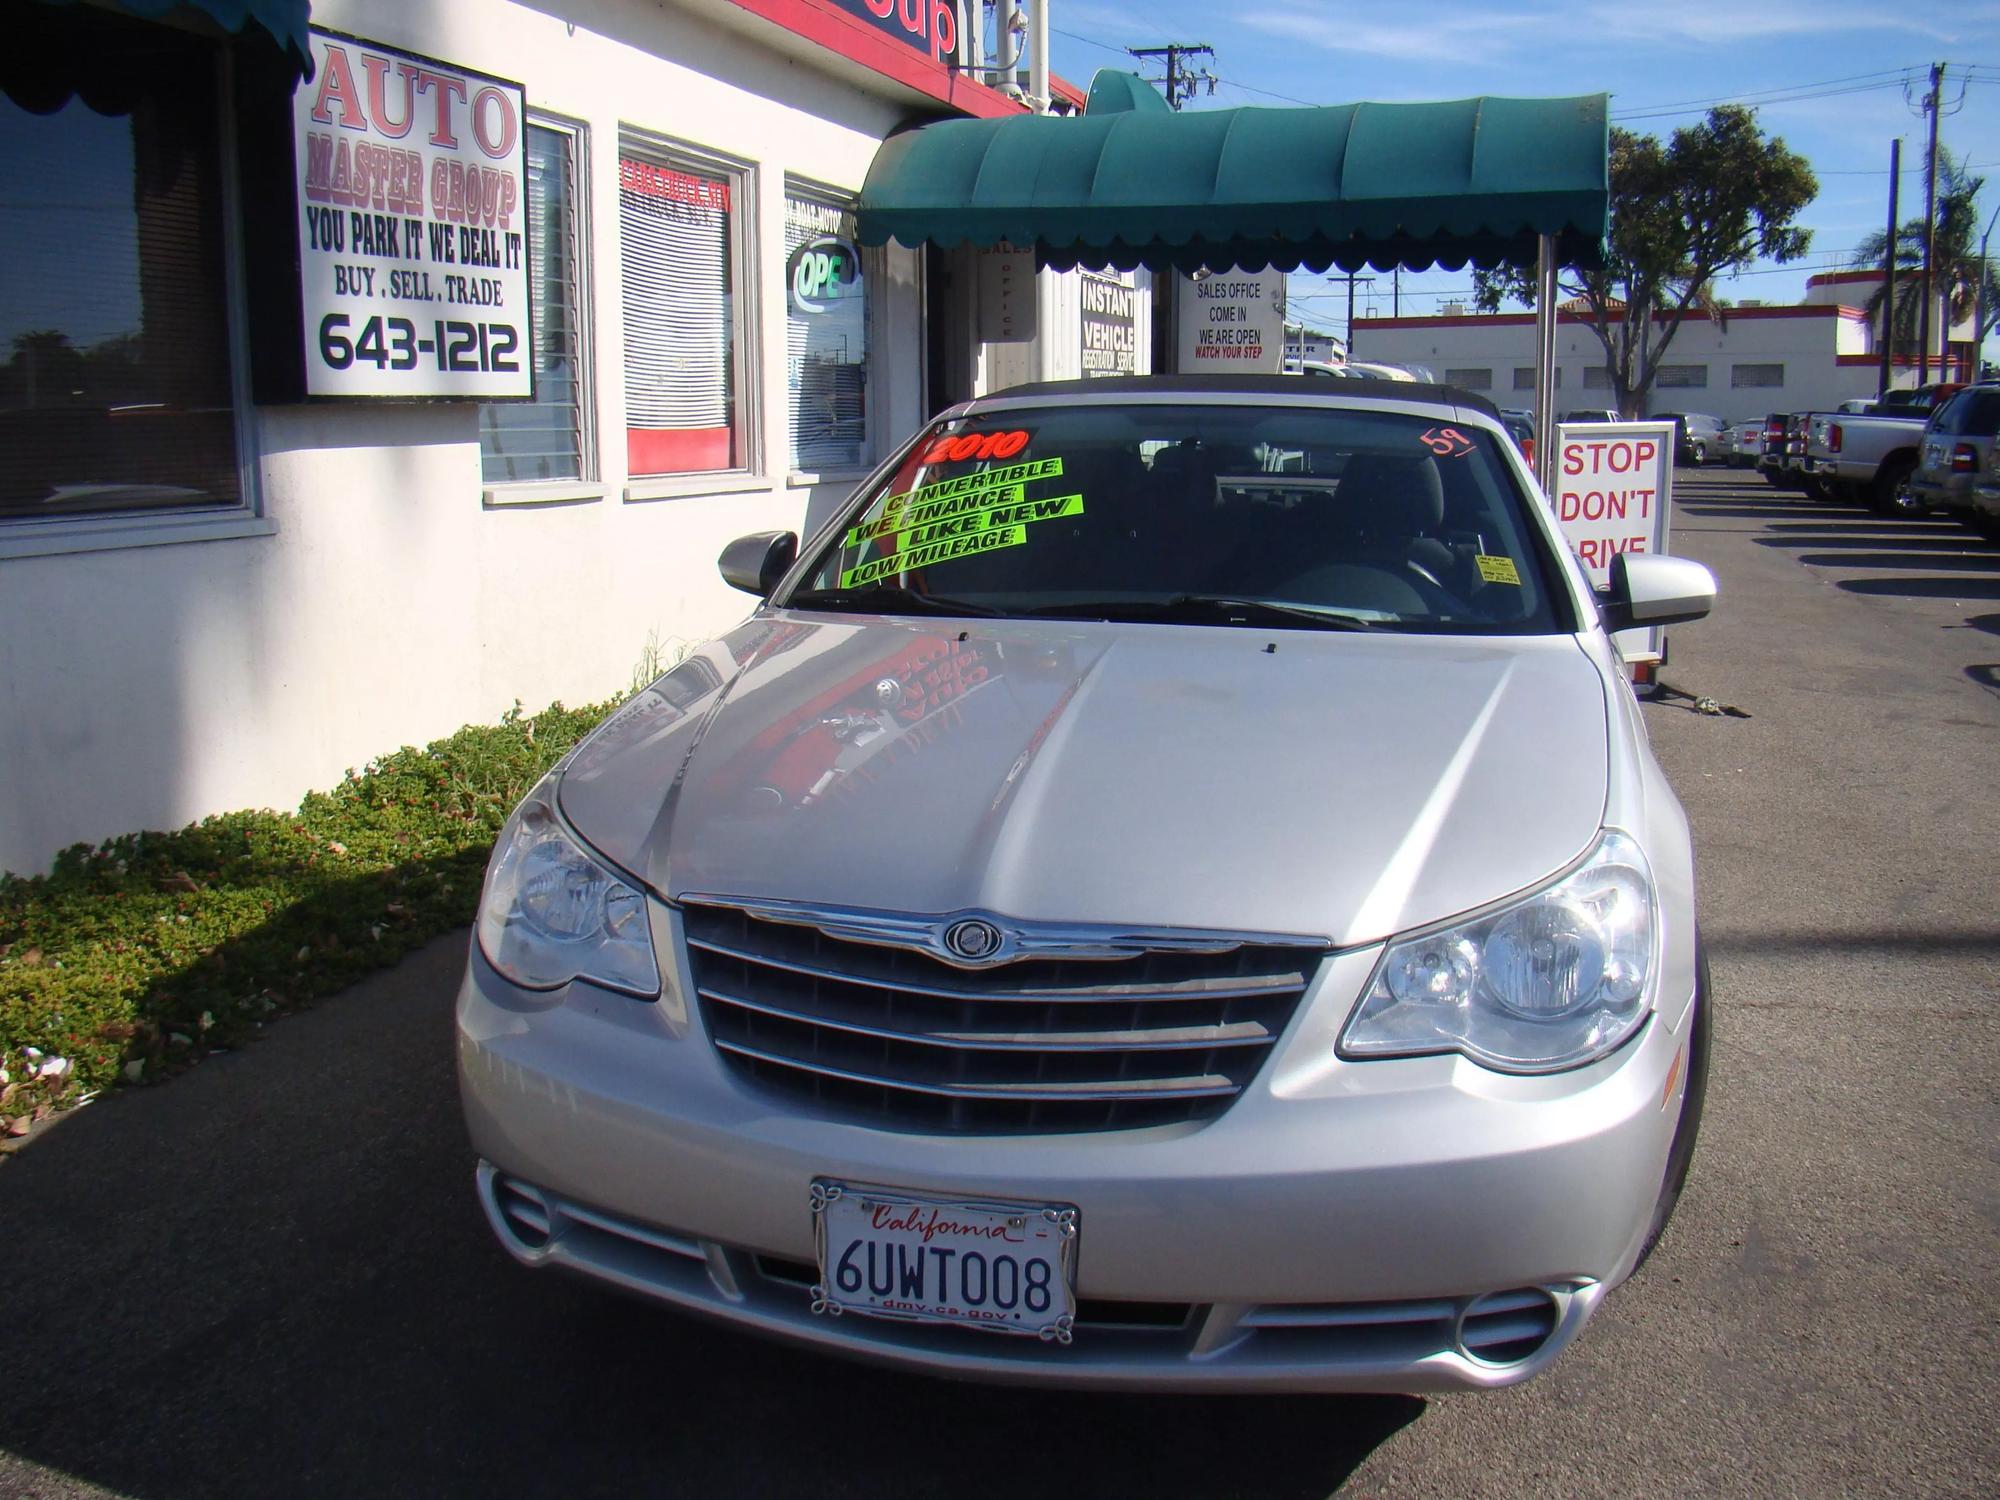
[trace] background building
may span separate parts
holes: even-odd
[[[1703,412],[1736,422],[1772,412],[1829,408],[1848,398],[1873,397],[1878,390],[1878,322],[1863,309],[1880,280],[1879,272],[1828,272],[1811,278],[1805,303],[1779,306],[1737,305],[1718,321],[1692,315],[1683,322],[1666,352],[1650,397],[1649,410]],[[1533,406],[1534,318],[1532,312],[1361,319],[1355,325],[1353,359],[1428,365],[1447,383],[1488,393],[1500,406]],[[1606,406],[1613,398],[1602,345],[1578,303],[1566,304],[1557,328],[1557,411]],[[1970,322],[1954,330],[1952,378],[1964,380],[1970,354]],[[1899,358],[1892,384],[1909,385],[1918,378],[1912,361]],[[1933,360],[1933,379],[1944,378]]]

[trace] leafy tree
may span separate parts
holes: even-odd
[[[1937,162],[1937,220],[1933,243],[1933,297],[1949,297],[1950,320],[1954,324],[1972,315],[1979,306],[1979,280],[1986,279],[1983,326],[1975,330],[1975,348],[2000,321],[2000,281],[1989,266],[1982,266],[1978,252],[1979,218],[1976,201],[1987,179],[1972,174],[1941,145]],[[1921,271],[1924,243],[1922,215],[1907,220],[1896,231],[1895,259],[1898,270],[1893,345],[1898,353],[1916,353],[1920,333]],[[1863,238],[1853,254],[1854,266],[1887,269],[1887,234],[1879,230]],[[1866,305],[1873,326],[1878,326],[1886,287],[1878,286]]]
[[[1619,412],[1636,416],[1645,405],[1664,357],[1685,319],[1692,314],[1726,324],[1726,307],[1714,294],[1715,278],[1759,259],[1787,262],[1806,254],[1811,234],[1794,221],[1817,194],[1817,182],[1805,159],[1759,129],[1753,109],[1723,105],[1709,111],[1702,124],[1677,129],[1669,141],[1612,128],[1610,148],[1610,231],[1601,268],[1565,268],[1557,276],[1561,297],[1582,301],[1590,327],[1604,346],[1606,370]],[[1535,292],[1533,270],[1482,272],[1475,277],[1477,306],[1491,312],[1508,299],[1531,306]]]

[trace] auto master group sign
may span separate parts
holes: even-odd
[[[306,393],[313,396],[488,399],[531,398],[533,385],[524,160],[524,97],[519,85],[359,39],[315,29],[311,37],[315,77],[294,96]]]

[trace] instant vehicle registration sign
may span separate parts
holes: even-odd
[[[813,1312],[836,1316],[848,1312],[879,1317],[960,1324],[1069,1344],[1074,1320],[1074,1276],[1079,1220],[1075,1206],[941,1199],[894,1190],[820,1179],[810,1185],[820,1278],[813,1290]]]

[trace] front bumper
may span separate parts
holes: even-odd
[[[1535,1078],[1497,1075],[1454,1057],[1344,1063],[1333,1044],[1380,950],[1330,957],[1261,1074],[1225,1114],[1204,1124],[1068,1135],[938,1136],[883,1130],[770,1093],[731,1070],[708,1042],[676,959],[662,1001],[641,1003],[579,982],[549,996],[520,991],[496,975],[474,945],[458,1004],[460,1087],[490,1222],[512,1255],[830,1351],[951,1375],[1110,1388],[1434,1391],[1510,1384],[1538,1372],[1573,1340],[1608,1288],[1630,1273],[1651,1219],[1679,1106],[1692,980],[1614,1057],[1570,1073]],[[995,1334],[809,1311],[814,1241],[807,1191],[816,1176],[971,1199],[1073,1203],[1081,1210],[1078,1338],[1065,1349]],[[1538,1326],[1502,1360],[1481,1357],[1467,1321],[1526,1316]],[[658,906],[653,926],[660,953],[681,953],[676,914]]]

